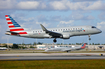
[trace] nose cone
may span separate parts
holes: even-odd
[[[99,29],[99,33],[102,33],[101,29],[100,31]]]

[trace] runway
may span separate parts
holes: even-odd
[[[76,60],[89,59],[105,59],[105,53],[101,53],[104,55],[102,56],[101,57],[100,53],[27,53],[29,54],[25,53],[26,54],[23,53],[21,54],[0,54],[0,60]]]

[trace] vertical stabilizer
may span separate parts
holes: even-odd
[[[86,43],[84,43],[81,47],[83,50],[86,46]]]
[[[10,35],[17,35],[16,33],[18,33],[19,34],[27,34],[27,32],[25,32],[23,28],[9,15],[5,15],[7,22],[10,32],[17,32],[15,33],[10,33],[12,34]]]

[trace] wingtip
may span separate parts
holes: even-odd
[[[41,24],[40,24],[43,31],[47,31],[47,29]]]
[[[39,25],[44,26],[42,24]]]

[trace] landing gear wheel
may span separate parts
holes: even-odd
[[[67,51],[68,54],[70,51]]]
[[[52,41],[56,43],[58,41],[55,39]]]
[[[91,40],[90,35],[88,35],[89,39],[90,40]]]
[[[91,38],[88,39],[91,40]]]

